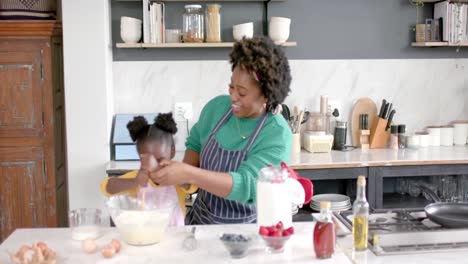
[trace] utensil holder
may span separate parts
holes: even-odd
[[[369,140],[370,130],[360,130],[360,145],[361,149],[369,149]]]
[[[388,141],[390,133],[385,130],[388,120],[381,118],[376,118],[373,123],[370,132],[369,142],[370,148],[374,149],[379,148],[386,148]]]

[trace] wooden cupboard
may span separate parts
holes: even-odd
[[[68,203],[66,159],[66,149],[63,78],[62,33],[61,24],[55,21],[26,21],[0,20],[0,243],[17,228],[67,226]]]

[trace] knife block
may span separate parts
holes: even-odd
[[[373,123],[370,131],[369,144],[371,149],[382,148],[386,148],[389,139],[390,133],[385,130],[388,121],[386,119],[380,118],[376,118]]]

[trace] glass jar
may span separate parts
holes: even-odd
[[[187,43],[202,43],[204,39],[204,18],[202,9],[202,5],[185,5],[185,11],[183,15],[183,41]]]
[[[292,227],[291,200],[287,198],[289,195],[288,187],[286,181],[289,175],[286,169],[270,167],[266,167],[261,169],[258,176],[256,185],[257,189],[256,195],[257,205],[257,226],[270,226],[275,225],[280,221],[282,221],[284,228]]]
[[[221,5],[217,4],[207,4],[206,13],[206,42],[221,42],[221,16],[220,11]]]

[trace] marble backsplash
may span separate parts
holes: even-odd
[[[361,97],[371,97],[379,107],[382,97],[392,102],[397,112],[394,118],[394,122],[407,124],[408,132],[422,130],[425,126],[444,124],[456,119],[468,119],[468,59],[431,59],[409,60],[292,60],[290,63],[293,79],[291,87],[292,92],[284,102],[290,106],[296,105],[311,111],[319,111],[320,96],[326,94],[330,100],[337,100],[341,106],[341,117],[348,120],[355,101]],[[194,117],[189,126],[197,119],[204,104],[216,95],[227,93],[230,79],[230,64],[226,61],[158,61],[154,62],[142,61],[135,62],[121,61],[113,63],[114,83],[114,101],[115,113],[140,113],[173,111],[175,102],[192,102]],[[180,123],[177,148],[183,148],[183,140],[186,136],[185,123]]]

